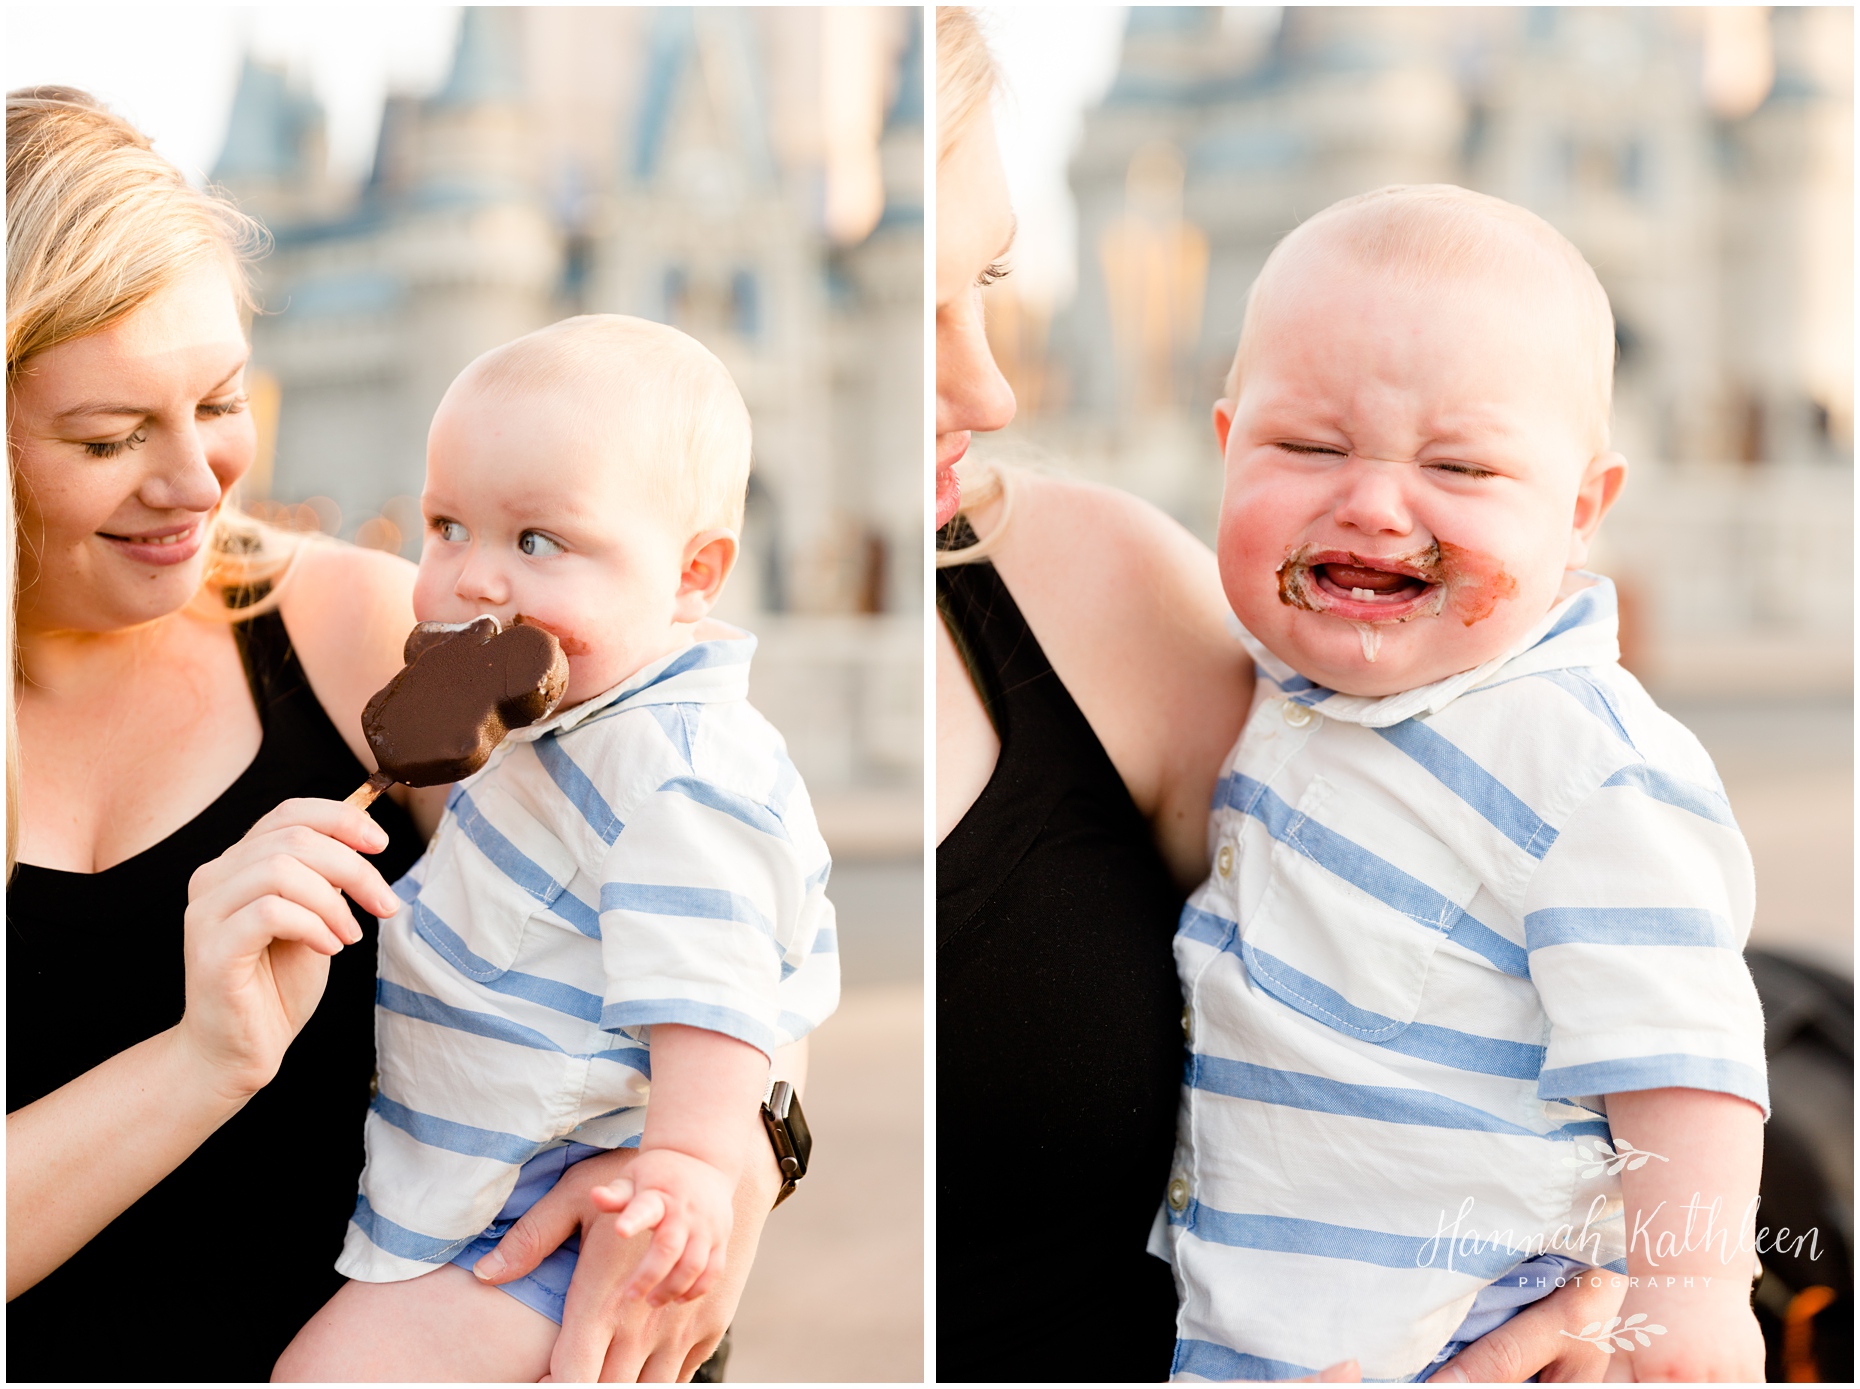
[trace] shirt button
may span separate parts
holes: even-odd
[[[1192,1035],[1191,1030],[1191,1011],[1189,1007],[1185,1006],[1182,1012],[1181,1019],[1181,1025],[1184,1036],[1188,1038]]]
[[[1223,878],[1231,876],[1233,865],[1233,850],[1231,845],[1223,844],[1217,853],[1216,864],[1217,873]]]
[[[1167,1202],[1171,1209],[1179,1213],[1187,1208],[1189,1197],[1189,1186],[1185,1178],[1177,1177],[1170,1182],[1167,1192]]]
[[[1314,717],[1313,711],[1303,705],[1289,700],[1282,704],[1282,716],[1288,725],[1295,728],[1301,728],[1309,724]]]

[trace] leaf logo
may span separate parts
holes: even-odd
[[[1605,1322],[1593,1322],[1575,1334],[1561,1329],[1558,1334],[1597,1346],[1606,1354],[1612,1355],[1618,1349],[1631,1352],[1638,1347],[1650,1347],[1652,1336],[1665,1334],[1666,1327],[1646,1322],[1647,1313],[1637,1313],[1623,1321],[1618,1315]]]
[[[1662,1155],[1637,1148],[1626,1140],[1616,1139],[1612,1148],[1607,1140],[1595,1139],[1591,1148],[1589,1141],[1577,1141],[1574,1146],[1574,1156],[1566,1156],[1561,1160],[1565,1166],[1581,1169],[1580,1176],[1585,1180],[1600,1176],[1605,1170],[1609,1176],[1619,1175],[1623,1170],[1637,1170],[1653,1159],[1665,1162],[1670,1160]]]

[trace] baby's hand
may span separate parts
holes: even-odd
[[[1759,1325],[1745,1300],[1718,1295],[1716,1275],[1711,1293],[1698,1288],[1650,1291],[1630,1290],[1620,1309],[1624,1324],[1614,1330],[1635,1342],[1634,1327],[1645,1326],[1655,1334],[1645,1337],[1651,1344],[1611,1355],[1605,1377],[1611,1381],[1650,1382],[1762,1382],[1765,1371],[1764,1345]],[[1733,1276],[1725,1276],[1724,1283],[1733,1286]]]
[[[657,1233],[633,1275],[619,1295],[623,1299],[645,1299],[652,1307],[701,1298],[722,1271],[732,1225],[734,1185],[721,1171],[701,1159],[669,1148],[643,1149],[621,1179],[589,1192],[595,1207],[618,1213],[614,1227],[624,1239],[654,1228]]]

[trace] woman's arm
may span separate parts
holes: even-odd
[[[414,623],[412,596],[416,567],[400,557],[345,544],[315,543],[308,545],[279,594],[279,611],[309,683],[332,723],[365,767],[376,766],[361,729],[361,714],[369,699],[402,669],[404,644]],[[407,808],[422,836],[430,836],[437,827],[449,787],[409,788],[397,784],[387,793]]]
[[[1045,652],[1157,834],[1158,845],[1180,884],[1190,888],[1206,876],[1206,813],[1220,765],[1238,737],[1252,697],[1252,665],[1232,634],[1215,556],[1199,540],[1151,505],[1115,489],[1034,474],[1016,475],[1012,521],[992,559]],[[971,517],[978,534],[986,535],[1000,514],[998,503]]]
[[[7,1118],[7,1296],[9,1301],[54,1270],[178,1165],[275,1075],[284,1053],[321,998],[330,956],[361,937],[341,896],[345,890],[367,909],[390,913],[395,899],[380,873],[360,855],[385,848],[386,834],[361,811],[329,801],[289,800],[260,821],[240,842],[193,874],[184,928],[185,1011],[178,1025],[130,1048]]]

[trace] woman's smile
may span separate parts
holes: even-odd
[[[164,566],[178,565],[191,559],[200,551],[204,536],[203,518],[198,517],[187,522],[131,533],[95,532],[118,553],[137,563]]]

